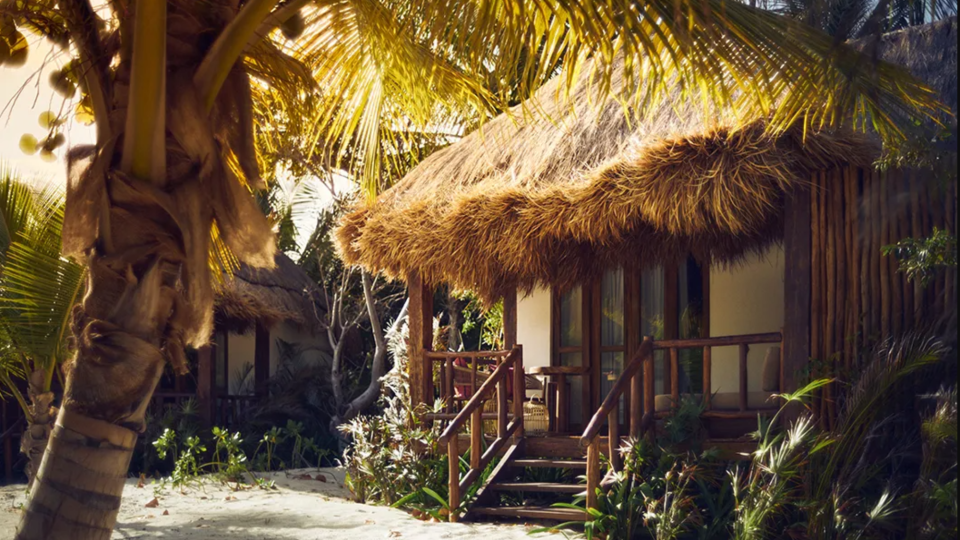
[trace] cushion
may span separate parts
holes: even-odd
[[[762,373],[762,391],[774,393],[780,392],[781,362],[781,350],[778,345],[768,348],[764,361]]]
[[[748,409],[752,410],[765,409],[772,409],[780,407],[779,401],[773,398],[773,393],[767,392],[750,392],[747,394],[748,402]],[[711,406],[712,410],[727,411],[740,411],[740,398],[739,393],[733,393],[719,393],[714,395],[712,399]]]
[[[771,409],[779,408],[780,404],[778,400],[773,398],[774,393],[768,392],[750,392],[748,395],[748,407],[750,410]],[[739,393],[717,393],[712,397],[711,406],[711,410],[728,411],[739,411],[740,407],[739,398]],[[655,404],[657,412],[668,412],[673,408],[674,402],[670,394],[656,396]],[[692,396],[697,400],[703,400],[702,394],[696,394]]]
[[[657,395],[655,399],[655,407],[657,412],[666,412],[671,410],[674,406],[673,397],[669,394],[664,395]],[[703,397],[702,394],[694,394],[693,398],[698,401],[702,401]],[[691,395],[689,394],[681,394],[681,400]]]

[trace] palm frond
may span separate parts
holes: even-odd
[[[60,234],[63,222],[63,198],[52,191],[41,194],[38,198],[43,202],[34,209],[32,223],[9,247],[0,282],[0,319],[15,351],[47,370],[67,357],[66,343],[72,309],[79,300],[84,284],[85,269],[81,266],[60,256]]]
[[[4,165],[0,165],[0,264],[2,264],[4,253],[17,236],[27,225],[34,205],[35,193],[26,183],[22,181]]]

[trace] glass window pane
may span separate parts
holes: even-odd
[[[702,337],[702,327],[704,300],[703,279],[703,270],[691,256],[686,263],[680,266],[679,285],[679,317],[678,326],[681,338],[686,339]],[[681,378],[680,383],[681,392],[701,393],[703,389],[703,378],[702,374],[703,364],[703,349],[682,349],[680,353]]]
[[[606,272],[601,282],[601,346],[624,346],[624,309],[625,305],[624,282],[624,273],[622,269]]]
[[[665,273],[663,267],[656,267],[644,271],[641,278],[641,336],[649,336],[657,340],[664,339],[665,321]],[[664,351],[656,351],[655,356],[655,387],[658,394],[664,393],[664,360],[665,356]]]
[[[582,287],[577,287],[561,296],[560,315],[560,347],[566,347],[578,346],[582,345],[583,331],[583,316]]]
[[[571,353],[560,353],[560,365],[567,367],[578,367],[583,365],[582,358],[582,353],[578,352]]]
[[[607,352],[601,354],[601,395],[604,399],[612,390],[614,385],[623,371],[624,367],[624,353],[620,352]],[[624,411],[625,398],[621,397],[618,413],[620,418],[622,424],[624,420]]]
[[[216,387],[222,391],[225,391],[227,387],[227,357],[226,359],[227,335],[225,332],[216,332],[215,337],[214,350],[216,382]]]

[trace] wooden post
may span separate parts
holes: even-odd
[[[569,429],[569,406],[566,374],[560,372],[557,376],[558,399],[557,400],[557,421],[559,433],[567,433]]]
[[[811,330],[811,273],[812,269],[811,256],[812,249],[811,192],[806,188],[799,188],[787,197],[785,208],[785,230],[784,234],[785,268],[784,297],[785,314],[783,363],[781,392],[792,392],[798,390],[803,372],[811,356],[810,334]]]
[[[619,419],[619,406],[615,405],[611,410],[608,416],[608,439],[610,463],[614,471],[621,471],[620,456],[619,452],[620,444]]]
[[[740,360],[739,365],[740,373],[739,404],[741,413],[747,411],[749,407],[748,394],[748,387],[749,383],[748,372],[748,365],[749,345],[742,344],[744,345],[740,345]]]
[[[597,436],[588,447],[587,452],[587,490],[586,505],[587,509],[595,509],[597,506],[597,490],[600,484],[600,440]]]
[[[556,382],[549,379],[546,383],[545,405],[548,412],[548,433],[555,433],[559,432],[558,422],[557,399],[558,387]]]
[[[448,445],[449,483],[449,520],[454,523],[458,520],[457,511],[460,505],[460,494],[459,490],[460,476],[459,460],[460,456],[459,451],[459,435],[454,435],[450,440]]]
[[[445,370],[444,374],[445,378],[445,398],[447,402],[446,408],[449,413],[454,413],[456,410],[455,395],[456,393],[454,385],[454,362],[453,358],[447,358],[445,365]]]
[[[504,339],[505,349],[509,350],[518,344],[518,300],[516,287],[511,287],[508,293],[503,296],[503,315]]]
[[[656,401],[655,378],[655,361],[652,358],[644,363],[644,410],[645,408],[644,420],[648,417],[653,418],[656,413]]]
[[[269,392],[268,384],[270,376],[270,342],[271,338],[269,329],[259,322],[256,324],[255,337],[254,372],[255,380],[255,392],[258,398],[265,398]]]
[[[497,406],[498,424],[498,438],[503,438],[506,436],[508,423],[508,413],[509,409],[508,404],[508,398],[506,377],[504,377],[499,382],[497,388],[497,398],[498,402]]]
[[[483,408],[481,407],[473,412],[471,418],[471,469],[479,469],[481,464],[483,440]]]
[[[669,352],[670,366],[670,371],[671,375],[670,380],[671,395],[674,409],[678,408],[680,404],[680,387],[679,364],[679,350],[676,348],[671,348]]]
[[[215,398],[214,394],[215,390],[215,378],[214,351],[213,347],[208,345],[197,349],[198,359],[197,384],[197,397],[199,408],[199,416],[204,427],[209,428],[213,425]]]
[[[524,404],[526,396],[525,379],[525,375],[523,359],[523,350],[522,345],[517,344],[515,347],[518,353],[518,357],[514,364],[513,373],[513,394],[514,404],[513,409],[515,421],[520,423],[514,435],[517,440],[524,438],[524,427],[523,423],[524,417]]]
[[[712,399],[712,348],[708,346],[703,348],[703,401],[706,412],[711,409]]]
[[[433,401],[432,390],[432,367],[429,360],[425,357],[424,352],[432,349],[433,339],[433,299],[432,288],[426,286],[418,273],[413,273],[408,278],[409,309],[408,320],[409,337],[408,342],[408,355],[411,397],[413,408],[423,404],[429,404]]]
[[[643,405],[643,379],[641,373],[637,373],[632,379],[631,383],[630,404],[630,427],[630,437],[635,439],[640,437],[642,429]]]

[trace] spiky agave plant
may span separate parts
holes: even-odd
[[[844,403],[835,430],[821,431],[812,415],[804,414],[785,431],[776,431],[777,420],[761,425],[758,448],[748,469],[731,471],[737,502],[737,515],[733,536],[739,540],[758,540],[776,537],[775,533],[795,528],[810,539],[881,538],[902,537],[909,529],[904,494],[896,490],[894,479],[899,448],[879,449],[875,445],[888,420],[884,403],[892,399],[898,384],[918,371],[939,361],[947,350],[939,340],[928,335],[914,334],[898,340],[892,340],[877,349]],[[817,380],[796,393],[784,396],[788,404],[805,401],[815,390],[831,382]]]

